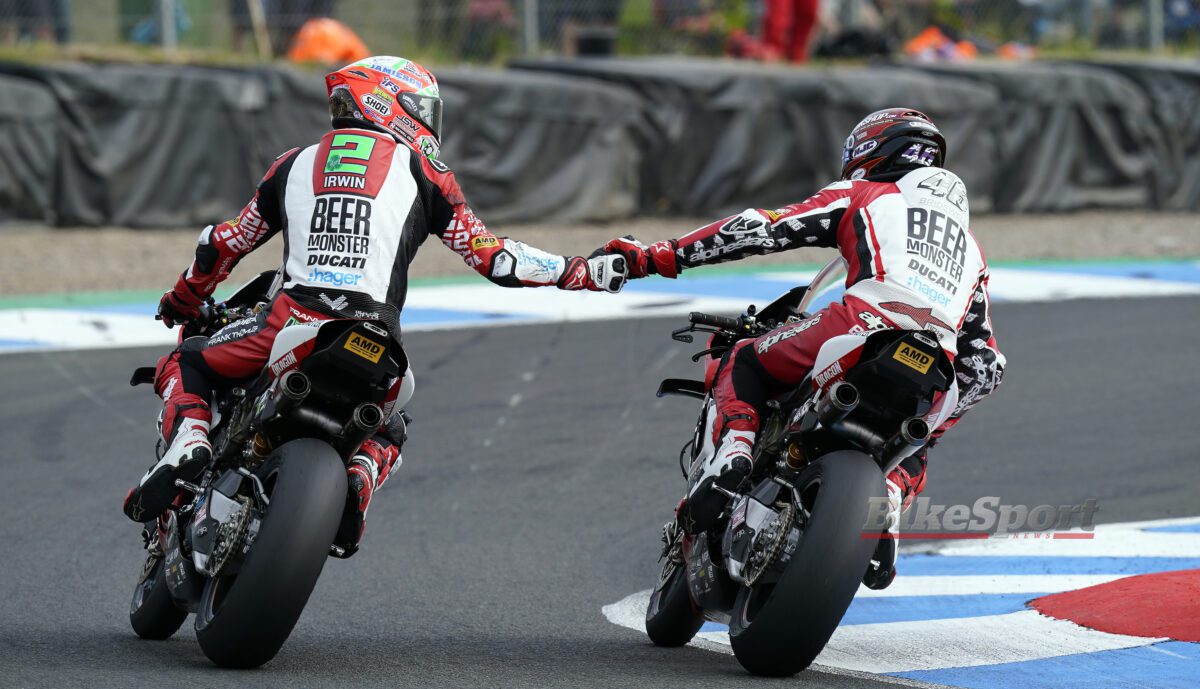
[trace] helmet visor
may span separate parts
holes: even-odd
[[[406,92],[399,95],[399,99],[402,106],[407,113],[418,120],[436,136],[440,139],[442,121],[442,100],[435,96],[428,96],[410,92]]]

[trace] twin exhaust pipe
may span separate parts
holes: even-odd
[[[355,448],[382,426],[384,419],[383,410],[375,403],[363,403],[354,408],[350,421],[343,426],[340,421],[333,419],[320,409],[299,406],[312,392],[311,380],[303,371],[293,370],[284,374],[279,383],[276,413],[292,412],[299,415],[305,423],[311,424],[331,435],[345,440],[347,445]]]
[[[932,430],[923,417],[915,416],[904,420],[896,434],[886,440],[862,425],[846,418],[860,405],[861,397],[855,385],[844,381],[837,381],[817,403],[816,414],[819,422],[825,427],[835,429],[864,445],[883,446],[882,457],[888,466],[888,470],[928,442]]]

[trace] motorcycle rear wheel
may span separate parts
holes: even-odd
[[[344,464],[330,445],[315,439],[298,439],[284,444],[271,455],[258,472],[270,502],[252,547],[236,575],[214,577],[207,582],[196,614],[196,635],[204,654],[220,667],[253,668],[272,660],[286,641],[310,597],[324,565],[346,501],[347,484]]]
[[[684,566],[668,562],[656,588],[652,591],[646,614],[646,628],[649,638],[655,645],[665,647],[676,647],[686,645],[695,635],[704,623],[703,615],[692,603]]]
[[[841,451],[825,456],[806,469],[798,484],[810,515],[794,554],[777,583],[741,588],[730,619],[730,642],[735,655],[744,668],[755,675],[778,677],[792,676],[809,666],[825,646],[850,605],[878,541],[862,538],[871,499],[885,497],[884,478],[879,468],[868,455],[854,451]]]
[[[147,568],[135,589],[130,608],[130,622],[133,629],[140,638],[151,640],[164,640],[169,638],[181,627],[189,612],[178,607],[173,600],[165,577],[163,557],[155,555],[148,555]]]

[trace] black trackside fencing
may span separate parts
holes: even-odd
[[[898,104],[921,109],[938,121],[950,144],[949,166],[967,182],[973,211],[1008,213],[1067,211],[1090,207],[1200,210],[1200,64],[1192,62],[1062,62],[806,69],[726,61],[676,58],[598,59],[519,61],[504,70],[455,68],[438,71],[446,104],[442,161],[454,169],[472,205],[487,222],[612,220],[643,214],[711,215],[752,206],[774,207],[801,200],[837,175],[844,136],[863,114]],[[274,157],[291,147],[312,144],[327,128],[322,75],[279,67],[229,68],[111,64],[26,65],[0,62],[0,221],[32,221],[64,226],[193,227],[231,217],[239,210]]]

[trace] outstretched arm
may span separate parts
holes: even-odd
[[[563,290],[620,291],[625,279],[625,260],[619,256],[604,256],[588,259],[578,256],[563,256],[549,253],[516,240],[492,234],[467,204],[453,173],[443,166],[420,156],[425,178],[431,182],[434,230],[446,246],[460,255],[468,266],[497,285],[508,287],[556,286]]]
[[[838,227],[850,203],[851,182],[835,182],[805,201],[775,210],[752,208],[697,229],[677,239],[664,240],[647,246],[630,237],[615,239],[605,245],[604,250],[625,256],[628,260],[630,277],[643,277],[649,274],[657,274],[674,279],[682,269],[736,260],[752,255],[769,254],[802,246],[836,247]]]
[[[173,289],[165,294],[160,303],[159,314],[169,328],[176,322],[196,318],[200,306],[228,276],[241,258],[263,244],[282,227],[280,202],[281,188],[296,154],[301,149],[293,149],[276,159],[257,187],[255,195],[235,218],[203,229],[198,240],[194,261],[178,279]]]

